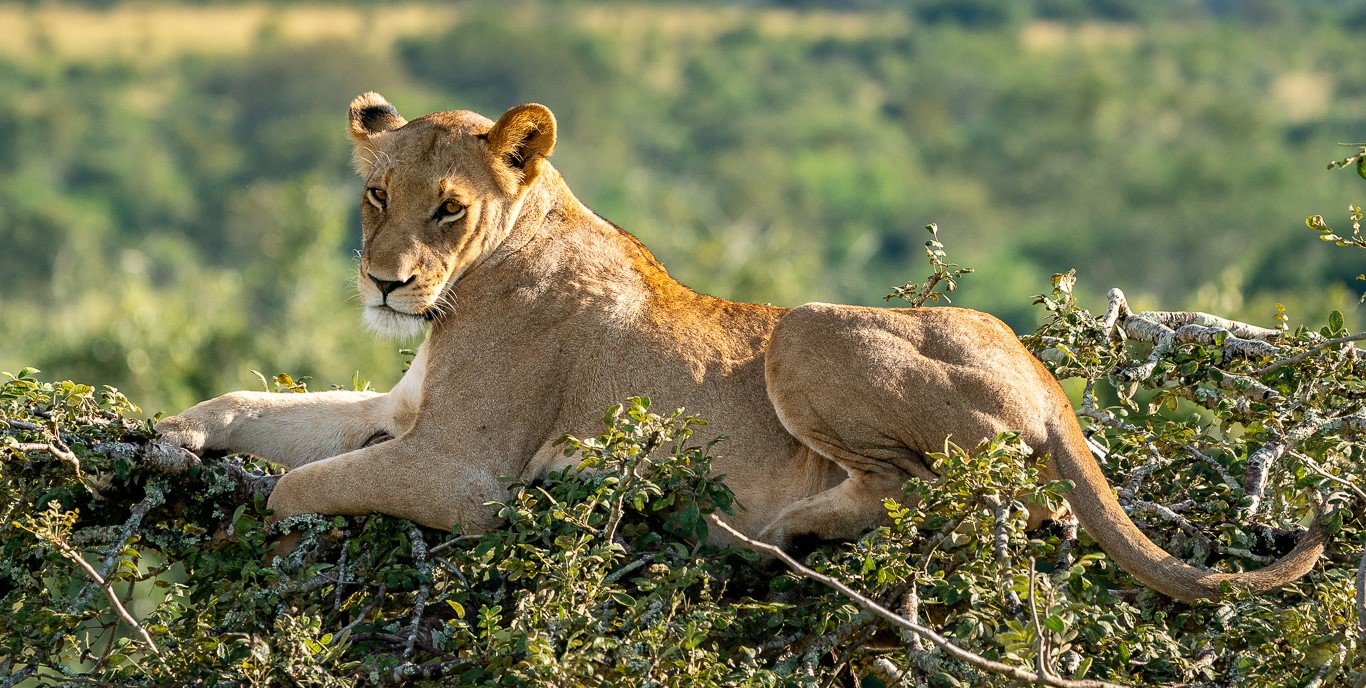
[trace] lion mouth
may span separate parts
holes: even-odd
[[[413,312],[398,309],[386,303],[369,307],[379,310],[387,315],[416,319],[429,323],[434,321],[441,315],[441,309],[435,305],[429,306],[417,311]]]

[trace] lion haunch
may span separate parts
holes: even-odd
[[[276,520],[300,513],[354,515],[383,512],[443,530],[457,523],[468,533],[498,526],[489,504],[508,498],[502,475],[529,481],[566,464],[553,442],[565,432],[594,433],[604,408],[629,395],[646,394],[663,407],[682,407],[711,421],[711,431],[733,438],[717,447],[715,465],[744,507],[732,520],[739,530],[783,547],[800,538],[855,538],[884,519],[883,499],[898,496],[908,476],[930,477],[924,454],[941,449],[947,436],[963,446],[1013,429],[1046,460],[1041,476],[1077,483],[1067,500],[1082,525],[1118,563],[1147,585],[1182,600],[1218,596],[1223,581],[1265,592],[1306,574],[1324,548],[1323,529],[1315,528],[1283,560],[1253,573],[1217,574],[1185,564],[1151,543],[1124,514],[1089,451],[1068,401],[1056,381],[996,318],[963,308],[881,309],[821,304],[786,309],[727,301],[695,293],[672,279],[641,243],[583,206],[548,160],[556,144],[556,119],[546,107],[532,103],[511,109],[495,122],[469,111],[442,112],[407,121],[380,95],[366,92],[352,102],[348,127],[361,177],[362,249],[357,282],[367,325],[382,334],[411,338],[431,329],[410,369],[392,392],[234,393],[208,400],[157,425],[170,440],[195,451],[210,449],[255,454],[289,467],[268,500]],[[388,442],[368,442],[380,432],[394,437]],[[1032,523],[1056,514],[1033,513]]]

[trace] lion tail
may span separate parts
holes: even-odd
[[[1074,482],[1076,486],[1067,499],[1080,524],[1111,558],[1142,583],[1166,595],[1188,602],[1199,599],[1219,599],[1226,585],[1259,594],[1275,590],[1304,576],[1313,568],[1326,547],[1328,536],[1322,514],[1287,555],[1258,570],[1241,573],[1219,573],[1188,564],[1158,547],[1138,528],[1124,511],[1090,451],[1079,426],[1070,417],[1050,434],[1050,446],[1041,448],[1051,453],[1051,462],[1060,477]]]

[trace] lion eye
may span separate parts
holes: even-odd
[[[442,223],[453,222],[463,217],[466,213],[466,207],[455,200],[447,200],[438,207],[434,219]]]
[[[385,209],[387,202],[387,192],[382,189],[372,187],[367,189],[366,194],[367,201],[376,208],[381,210]]]

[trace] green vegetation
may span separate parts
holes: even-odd
[[[122,395],[68,382],[42,383],[26,370],[0,383],[0,468],[4,475],[0,524],[0,677],[79,685],[91,680],[120,685],[538,685],[799,686],[854,685],[854,676],[918,686],[1109,685],[1189,684],[1215,686],[1345,685],[1366,680],[1365,567],[1362,563],[1366,359],[1336,312],[1320,331],[1263,329],[1195,313],[1130,313],[1117,293],[1101,318],[1076,306],[1071,275],[1056,275],[1045,325],[1026,341],[1062,375],[1086,381],[1082,416],[1122,502],[1158,542],[1187,560],[1226,571],[1261,566],[1287,549],[1320,513],[1333,537],[1330,551],[1307,577],[1273,594],[1186,605],[1145,590],[1074,529],[1025,531],[1024,504],[1065,498],[1068,483],[1040,484],[1017,435],[1006,433],[968,452],[952,445],[933,458],[940,480],[907,482],[905,500],[887,502],[891,523],[859,540],[811,553],[802,574],[771,575],[746,550],[704,547],[709,513],[729,514],[733,497],[710,469],[704,423],[678,412],[657,416],[642,398],[608,410],[600,437],[561,441],[579,463],[536,484],[516,485],[501,511],[507,526],[480,536],[440,533],[389,517],[293,517],[285,526],[304,533],[302,548],[267,567],[263,504],[274,480],[267,467],[228,459],[204,460],[156,442]],[[868,611],[871,601],[949,639],[960,659]],[[805,577],[828,576],[849,586],[851,597]]]
[[[935,221],[964,262],[992,277],[965,281],[954,303],[995,312],[1025,332],[1037,323],[1025,305],[1052,274],[1078,269],[1088,300],[1121,286],[1141,305],[1205,309],[1249,320],[1265,319],[1281,302],[1296,322],[1320,321],[1334,308],[1356,323],[1360,259],[1300,241],[1296,228],[1311,211],[1335,221],[1350,195],[1352,176],[1314,174],[1333,145],[1359,137],[1366,73],[1350,18],[1333,3],[1254,3],[1279,13],[1269,25],[1250,12],[1117,2],[1045,2],[997,22],[945,14],[950,3],[851,3],[840,13],[758,6],[538,2],[325,9],[293,5],[271,12],[221,2],[200,10],[125,6],[65,20],[60,6],[4,8],[15,45],[32,45],[28,53],[0,52],[0,298],[0,369],[35,365],[51,374],[117,386],[154,411],[176,411],[202,398],[255,384],[251,371],[294,370],[322,386],[345,383],[358,368],[386,389],[402,370],[393,343],[376,342],[357,325],[352,278],[358,190],[344,133],[344,107],[359,91],[380,90],[409,114],[462,106],[493,115],[526,100],[545,102],[559,115],[562,138],[555,161],[589,206],[640,236],[685,284],[721,296],[790,305],[812,300],[873,303],[918,260],[921,226]],[[194,11],[212,11],[220,41],[173,42],[159,22],[190,30]],[[95,29],[104,24],[147,42],[124,51]],[[308,37],[330,11],[345,30]],[[356,37],[366,25],[379,26],[380,41]]]

